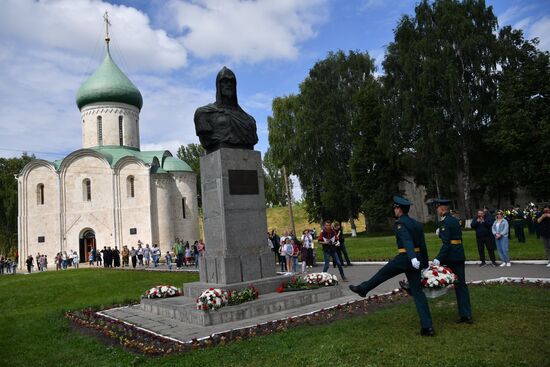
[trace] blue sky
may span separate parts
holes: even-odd
[[[380,66],[386,45],[393,40],[393,30],[402,14],[413,14],[415,1],[373,0],[277,0],[255,1],[221,0],[118,1],[66,0],[51,1],[3,0],[0,23],[0,157],[17,156],[26,151],[44,159],[53,160],[81,147],[80,119],[74,96],[79,87],[100,63],[105,54],[103,14],[107,9],[111,18],[112,56],[141,91],[144,101],[140,122],[142,149],[168,149],[174,153],[179,145],[198,141],[194,134],[193,113],[196,108],[214,100],[214,82],[217,71],[225,64],[237,74],[239,100],[242,107],[255,117],[258,124],[259,142],[256,148],[264,153],[268,146],[267,120],[272,98],[298,92],[298,86],[315,62],[337,49],[368,51]],[[493,0],[486,3],[493,6],[501,26],[509,24],[524,30],[528,38],[540,37],[542,49],[550,50],[550,1]]]

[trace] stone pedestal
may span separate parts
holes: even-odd
[[[274,254],[267,245],[267,230],[263,171],[260,152],[249,150],[222,148],[201,158],[200,162],[202,191],[203,217],[206,252],[200,263],[200,283],[226,287],[232,284],[255,281],[276,276]]]

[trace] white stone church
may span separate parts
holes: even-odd
[[[198,211],[196,185],[196,175],[185,162],[175,157],[168,151],[140,151],[139,116],[143,102],[141,93],[113,61],[107,46],[107,54],[103,62],[95,72],[78,90],[76,102],[81,113],[82,139],[83,148],[73,152],[64,158],[53,162],[40,159],[35,159],[25,166],[18,176],[18,235],[19,265],[24,266],[27,255],[46,254],[52,265],[55,254],[61,251],[76,250],[82,262],[87,261],[92,248],[136,246],[139,240],[145,244],[158,244],[163,254],[172,246],[175,236],[191,242],[199,239]]]

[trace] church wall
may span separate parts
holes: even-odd
[[[107,146],[109,145],[120,146],[119,116],[122,116],[122,132],[123,140],[122,145],[138,148],[140,147],[139,138],[139,110],[133,106],[121,103],[95,103],[84,106],[81,111],[81,119],[83,135],[83,148],[95,147],[100,145]],[[102,136],[101,144],[98,135],[98,117],[101,116]]]
[[[200,233],[198,219],[198,208],[196,186],[196,181],[197,177],[195,173],[189,172],[173,172],[174,179],[173,196],[173,212],[175,235],[180,238],[189,241],[190,244],[199,239]],[[182,198],[185,198],[185,218],[183,218]]]
[[[120,202],[120,245],[127,245],[130,249],[132,245],[137,248],[137,243],[139,239],[145,244],[152,244],[151,212],[150,181],[149,168],[142,164],[134,163],[130,163],[125,165],[121,168],[117,177],[119,182],[118,187]],[[133,178],[133,198],[130,179]],[[135,229],[135,234],[130,234],[130,229]]]
[[[54,257],[60,248],[60,230],[58,182],[58,175],[53,169],[43,166],[38,166],[30,170],[23,185],[24,194],[23,201],[24,208],[21,220],[24,222],[26,230],[25,236],[22,240],[26,241],[23,251],[20,251],[20,256],[23,264],[29,254],[36,258],[37,253],[46,254],[48,258],[49,267],[54,266]],[[43,204],[41,203],[38,185],[40,184],[44,185],[43,194]]]
[[[64,243],[63,247],[66,252],[71,249],[78,250],[80,237],[86,229],[91,229],[95,232],[97,247],[101,249],[105,246],[115,247],[114,201],[113,178],[113,172],[107,162],[94,156],[84,155],[73,160],[62,172],[64,220],[63,227]],[[87,200],[84,182],[88,178],[91,183],[91,200]]]
[[[174,199],[173,190],[174,182],[173,177],[169,174],[156,174],[152,176],[152,180],[153,186],[151,190],[155,192],[152,196],[155,200],[152,205],[152,214],[153,216],[152,221],[154,234],[153,239],[153,243],[157,243],[162,252],[163,257],[167,250],[171,249],[175,238],[175,234],[173,222],[173,211]]]

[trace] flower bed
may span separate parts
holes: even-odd
[[[327,286],[333,286],[338,284],[338,280],[336,276],[325,272],[319,273],[312,273],[308,274],[303,277],[293,277],[287,282],[283,282],[279,288],[277,288],[277,292],[281,293],[291,291],[299,291],[304,290],[315,289]]]
[[[329,286],[337,285],[338,284],[338,280],[336,276],[325,272],[320,272],[322,273],[313,273],[305,275],[304,278],[305,282],[310,285]]]
[[[160,298],[166,298],[170,297],[181,296],[182,294],[181,290],[171,285],[158,285],[146,291],[142,298],[147,298],[151,299]]]
[[[196,305],[197,309],[206,311],[209,310],[217,310],[225,306],[237,305],[246,302],[254,300],[259,297],[259,291],[253,286],[251,286],[241,291],[228,291],[221,289],[210,288],[202,292],[202,293],[196,300]]]
[[[65,313],[65,317],[70,320],[73,327],[80,332],[95,336],[108,345],[117,344],[133,352],[148,355],[165,355],[192,351],[219,345],[224,345],[232,341],[239,341],[256,336],[267,335],[305,325],[323,325],[335,321],[361,315],[381,309],[389,305],[408,301],[407,293],[397,290],[384,295],[372,295],[364,299],[354,301],[295,317],[282,319],[240,329],[230,330],[199,339],[193,339],[188,342],[182,342],[155,334],[121,321],[103,316],[97,309],[88,308],[80,311],[69,311]],[[507,278],[489,281],[473,282],[468,284],[479,287],[495,283],[509,285],[516,282],[520,286],[530,286],[550,289],[550,283],[538,279],[533,280],[521,278]],[[107,309],[124,305],[109,305],[101,308]]]

